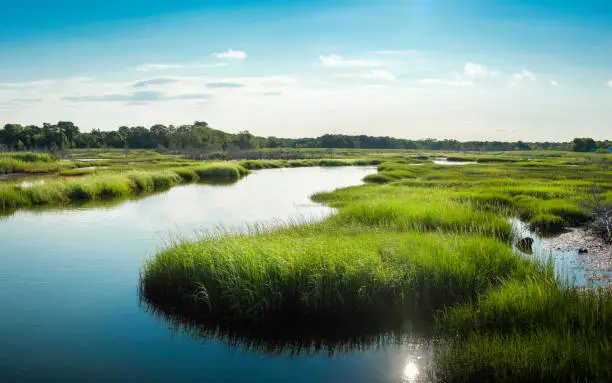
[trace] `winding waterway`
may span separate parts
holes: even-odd
[[[312,348],[296,352],[292,348],[254,351],[238,343],[214,337],[205,339],[174,331],[139,304],[138,291],[139,274],[144,261],[175,236],[194,236],[199,230],[240,229],[249,224],[319,219],[332,213],[332,209],[313,203],[308,196],[315,192],[360,184],[365,175],[375,172],[375,168],[346,167],[286,169],[259,171],[232,185],[217,186],[196,184],[177,187],[163,193],[106,207],[36,211],[20,210],[0,220],[0,381],[204,381],[208,382],[281,381],[301,382],[354,381],[410,381],[422,376],[424,344],[409,339],[397,344],[381,346],[381,342],[319,350]]]

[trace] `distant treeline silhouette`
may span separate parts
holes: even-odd
[[[431,150],[482,151],[541,150],[571,150],[584,152],[609,149],[612,145],[611,141],[598,141],[588,138],[578,138],[570,142],[536,142],[468,141],[464,142],[448,139],[441,140],[435,139],[410,140],[391,137],[378,137],[363,135],[351,135],[329,134],[314,138],[285,138],[256,136],[245,130],[235,134],[213,129],[205,122],[197,121],[192,124],[179,126],[158,124],[148,128],[141,126],[132,127],[122,126],[115,130],[105,131],[94,129],[90,132],[81,132],[78,126],[68,121],[61,121],[55,124],[45,123],[41,127],[33,125],[7,124],[0,130],[0,150],[18,150],[63,151],[73,148],[114,148],[137,149],[168,149],[184,151],[194,150],[207,153],[289,148],[372,149],[408,149]]]

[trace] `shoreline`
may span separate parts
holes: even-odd
[[[554,250],[569,251],[575,253],[576,258],[584,264],[585,271],[598,272],[612,272],[612,244],[606,242],[586,227],[574,228],[554,238],[545,240],[543,245],[546,250]],[[587,253],[581,253],[579,249],[586,249]]]

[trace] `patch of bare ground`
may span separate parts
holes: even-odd
[[[548,239],[544,241],[544,247],[549,250],[556,250],[576,252],[578,259],[582,261],[587,271],[612,271],[612,244],[607,242],[590,229],[586,228],[572,229],[554,238]]]

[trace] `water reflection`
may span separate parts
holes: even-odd
[[[185,335],[204,343],[219,343],[224,345],[230,353],[249,354],[262,354],[268,357],[310,358],[319,355],[335,358],[356,354],[372,354],[371,363],[377,365],[376,375],[362,381],[406,382],[419,382],[428,380],[427,369],[433,354],[433,343],[431,333],[431,319],[421,318],[414,320],[401,319],[369,321],[359,325],[331,321],[307,322],[293,320],[262,325],[242,326],[223,322],[191,318],[177,313],[170,309],[165,310],[140,296],[140,300],[142,308],[151,313],[162,326],[169,329],[175,337]]]

